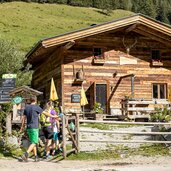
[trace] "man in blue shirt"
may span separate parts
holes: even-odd
[[[44,114],[47,116],[54,118],[58,117],[54,115],[52,115],[46,111],[45,111],[37,105],[36,104],[36,99],[32,97],[30,99],[30,103],[32,104],[26,105],[23,116],[22,121],[22,125],[20,131],[22,132],[24,128],[26,120],[27,122],[27,133],[29,137],[30,143],[30,145],[25,153],[21,158],[21,161],[27,161],[30,152],[33,151],[35,157],[35,161],[39,161],[37,155],[37,150],[36,145],[38,144],[39,136],[39,115],[43,113]]]

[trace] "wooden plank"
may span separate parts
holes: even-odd
[[[66,118],[64,115],[62,118],[62,136],[63,134],[62,138],[62,142],[64,143],[62,143],[63,147],[63,157],[65,160],[66,156]]]
[[[104,121],[90,120],[81,120],[80,118],[79,122],[82,123],[82,122],[87,123],[99,123],[112,124],[121,125],[119,124],[124,125],[124,124],[127,125],[171,125],[171,122],[166,122],[168,123],[164,122],[166,123],[162,122],[131,122],[117,121]]]
[[[79,150],[75,139],[74,138],[74,137],[68,125],[67,124],[67,129],[69,133],[69,134],[71,137],[73,143],[78,153]]]
[[[134,105],[143,104],[141,105],[146,104],[146,105],[153,104],[160,104],[167,105],[171,104],[171,102],[159,100],[147,101],[141,100],[143,101],[133,101],[131,100],[126,102],[122,102],[120,103],[127,105],[125,104],[130,104]]]
[[[80,130],[79,119],[80,115],[78,114],[76,114],[76,137],[77,149],[78,151],[76,152],[80,152]]]
[[[80,130],[80,132],[87,133],[99,133],[106,134],[104,133],[115,134],[124,134],[139,135],[171,135],[171,132],[138,132],[134,131],[136,132],[126,131],[118,131],[104,130]]]
[[[107,140],[109,141],[103,140],[90,140],[80,139],[80,142],[84,142],[99,143],[109,143],[107,144],[114,143],[148,143],[163,144],[171,144],[171,141],[153,141],[147,140],[149,141],[141,140],[112,140],[114,141]]]

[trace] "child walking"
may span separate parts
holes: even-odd
[[[58,134],[60,130],[60,124],[58,119],[53,119],[52,122],[53,130],[53,134],[52,149],[52,154],[54,157],[56,150],[56,148],[59,148],[59,143]],[[54,110],[52,110],[51,113],[53,115],[57,115],[56,111]]]

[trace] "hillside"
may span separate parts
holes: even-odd
[[[65,5],[53,4],[40,4],[34,3],[15,2],[7,3],[0,4],[1,17],[0,18],[0,38],[11,40],[12,39],[16,41],[19,48],[20,49],[27,52],[34,44],[41,39],[52,36],[79,29],[88,27],[92,24],[96,23],[96,24],[117,19],[117,18],[121,18],[125,16],[129,16],[133,14],[132,12],[121,10],[114,10],[110,16],[105,15],[98,9],[93,8],[75,7]]]

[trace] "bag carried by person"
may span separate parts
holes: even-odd
[[[45,114],[42,113],[40,116],[40,124],[42,127],[45,126],[46,121],[46,117]]]
[[[75,126],[73,122],[72,121],[69,125],[70,130],[74,132],[75,130]]]

